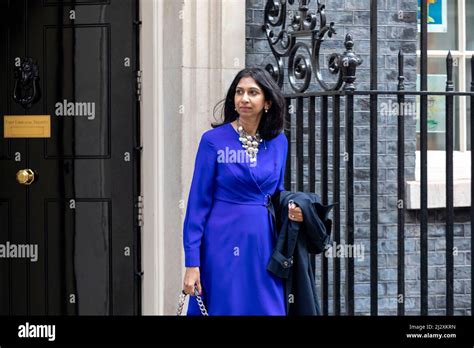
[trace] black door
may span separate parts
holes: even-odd
[[[0,291],[0,315],[132,315],[140,313],[140,269],[139,228],[136,216],[139,184],[137,80],[137,0],[0,0],[0,211]],[[4,136],[4,115],[51,115],[51,134],[49,138],[12,138]]]

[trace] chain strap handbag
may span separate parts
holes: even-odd
[[[207,311],[200,295],[199,296],[199,291],[196,286],[194,289],[194,295],[195,295],[202,315],[204,316],[208,316],[208,312]],[[187,294],[182,289],[182,293],[180,295],[178,305],[177,315],[181,317],[182,313],[186,298]]]

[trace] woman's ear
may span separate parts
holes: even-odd
[[[265,103],[265,107],[266,109],[270,109],[272,105],[272,101],[270,101],[272,100],[268,101]]]

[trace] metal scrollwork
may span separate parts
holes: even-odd
[[[356,67],[362,63],[362,59],[352,51],[353,43],[352,37],[348,34],[345,41],[346,51],[342,54],[335,53],[330,55],[327,67],[329,74],[336,76],[335,82],[330,83],[325,81],[321,72],[320,55],[321,46],[326,36],[330,38],[336,33],[333,22],[327,23],[324,5],[318,0],[316,13],[308,8],[312,0],[299,0],[298,10],[288,8],[295,3],[295,0],[267,0],[265,11],[265,22],[263,27],[277,64],[267,64],[266,69],[282,88],[283,84],[285,71],[284,58],[288,58],[288,76],[290,84],[293,90],[300,93],[308,89],[313,75],[324,91],[337,91],[346,83],[344,90],[354,90],[355,72]],[[305,38],[312,43],[297,41]],[[319,14],[319,26],[317,29],[318,19]]]
[[[295,44],[291,52],[289,59],[288,65],[289,73],[289,77],[290,83],[293,89],[298,92],[302,92],[306,90],[310,84],[312,71],[310,58],[307,57],[312,55],[311,54],[307,45],[300,42]],[[299,49],[307,53],[306,55],[298,54]],[[303,80],[302,85],[298,86],[297,82]]]

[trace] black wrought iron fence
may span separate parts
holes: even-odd
[[[340,202],[333,211],[333,239],[337,245],[341,243],[341,226],[344,225],[344,243],[354,245],[354,98],[365,98],[370,99],[370,139],[363,139],[370,142],[370,315],[378,314],[378,177],[378,109],[379,97],[386,96],[396,97],[398,105],[397,145],[397,281],[398,315],[405,315],[405,218],[406,214],[405,169],[405,98],[419,96],[420,102],[420,280],[420,315],[428,315],[428,175],[427,171],[428,133],[428,96],[440,96],[445,98],[446,154],[446,251],[453,250],[454,207],[453,202],[453,151],[454,96],[470,97],[471,112],[474,108],[474,56],[471,60],[471,92],[456,92],[453,80],[453,59],[450,53],[446,59],[447,78],[445,92],[428,91],[427,28],[427,1],[421,1],[420,68],[421,87],[419,91],[405,89],[404,56],[401,50],[398,56],[398,90],[378,90],[377,0],[370,0],[370,63],[370,82],[370,90],[359,91],[355,83],[357,67],[364,62],[354,51],[354,41],[349,33],[345,38],[345,50],[342,54],[334,53],[329,56],[327,73],[335,77],[332,83],[327,82],[323,77],[320,61],[320,50],[325,38],[336,34],[335,25],[326,21],[325,7],[318,0],[315,11],[310,10],[311,0],[300,0],[297,11],[290,11],[289,6],[295,4],[294,0],[268,0],[266,5],[264,29],[276,62],[265,67],[282,87],[287,73],[291,93],[286,94],[288,107],[286,135],[290,139],[295,131],[296,161],[292,166],[292,142],[289,146],[285,187],[290,190],[292,182],[292,173],[295,173],[295,189],[304,190],[304,172],[305,160],[308,170],[308,190],[321,193],[323,203],[328,204],[330,190],[332,202]],[[346,314],[354,316],[354,258],[345,258],[345,277],[344,281]],[[446,252],[446,315],[453,315],[453,301],[454,265],[452,252]],[[333,315],[341,315],[341,266],[339,258],[335,258],[332,263],[333,287]],[[327,257],[322,254],[321,285],[323,314],[329,315],[329,270]],[[320,161],[316,164],[317,142],[316,135],[317,120],[320,128],[319,151]],[[315,92],[307,92],[313,80],[321,90]],[[341,129],[344,133],[344,153],[341,153]],[[344,196],[342,200],[340,188],[342,178],[345,185]],[[474,167],[474,152],[471,151],[471,178]],[[306,144],[303,140],[305,120],[308,136]],[[471,226],[474,219],[474,208],[471,204],[470,216]],[[471,289],[474,284],[472,274],[474,262],[471,256]],[[329,134],[328,121],[332,121],[332,134]],[[474,196],[474,186],[471,184],[471,202]],[[474,122],[471,122],[471,134],[474,134]],[[474,309],[471,291],[471,314]],[[342,208],[344,213],[344,221],[340,221]],[[341,156],[344,166],[341,178]],[[471,233],[471,255],[474,250]],[[331,141],[332,153],[328,152]],[[333,168],[329,167],[331,156]],[[328,176],[332,168],[332,179]],[[320,187],[316,187],[316,182],[320,182]],[[288,65],[283,64],[288,58]],[[321,177],[316,178],[317,171]]]

